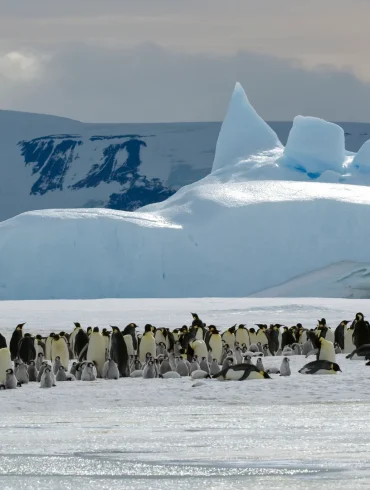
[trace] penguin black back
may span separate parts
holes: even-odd
[[[0,349],[5,348],[7,347],[7,343],[5,338],[0,332]]]
[[[32,337],[28,334],[27,334],[20,340],[19,347],[19,356],[22,361],[27,364],[36,358],[36,352],[34,344],[35,342],[34,338]]]
[[[89,337],[87,333],[82,329],[80,329],[77,333],[75,338],[74,347],[75,352],[74,353],[79,360],[85,360],[86,360],[87,350],[86,346],[88,345],[89,341]],[[80,359],[81,353],[82,355],[81,359]]]
[[[117,364],[119,372],[122,377],[126,377],[129,375],[128,370],[128,363],[129,359],[126,344],[122,334],[117,327],[113,327],[113,331],[111,337],[111,345],[110,358]]]
[[[19,346],[20,341],[23,337],[23,330],[24,322],[23,324],[19,324],[13,332],[10,342],[10,346],[11,360],[13,360],[18,356]]]

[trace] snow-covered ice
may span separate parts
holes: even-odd
[[[369,427],[370,369],[361,361],[348,361],[340,354],[337,359],[344,373],[333,376],[303,376],[296,371],[306,362],[303,356],[291,356],[292,377],[284,378],[275,375],[271,380],[240,382],[205,381],[203,385],[193,388],[191,379],[165,380],[123,379],[111,381],[60,383],[54,389],[42,390],[35,384],[24,385],[21,389],[0,392],[1,420],[0,489],[124,489],[223,488],[234,489],[257,488],[354,489],[367,488],[370,475]],[[2,302],[1,332],[9,338],[16,322],[27,321],[25,332],[46,332],[72,329],[72,321],[80,320],[83,325],[125,324],[134,320],[142,327],[146,321],[174,328],[190,321],[190,311],[197,311],[204,321],[225,327],[238,322],[248,323],[278,321],[289,325],[299,321],[308,327],[314,326],[318,318],[325,317],[332,328],[344,319],[351,319],[359,310],[365,313],[370,303],[359,300],[287,299],[216,299],[155,299],[78,301]],[[266,367],[280,367],[281,357],[263,359]]]

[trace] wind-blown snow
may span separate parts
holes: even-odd
[[[232,165],[241,159],[281,146],[277,136],[274,132],[263,120],[256,112],[249,102],[242,86],[238,82],[234,90],[226,116],[221,128],[217,143],[212,172],[224,167]]]

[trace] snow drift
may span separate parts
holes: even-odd
[[[319,174],[322,179],[352,181],[366,162],[367,149],[356,167],[351,168],[353,157],[344,151],[343,134],[337,126],[313,118],[296,120],[285,151],[275,135],[251,108],[241,88],[237,85],[228,116],[221,131],[215,159],[217,169],[204,179],[183,188],[165,201],[147,206],[134,212],[125,212],[94,209],[36,211],[23,214],[0,224],[0,299],[96,298],[113,297],[157,297],[248,296],[291,281],[295,278],[346,261],[369,265],[370,193],[366,186],[326,183],[309,174]],[[327,288],[339,296],[347,296],[352,283],[351,276],[345,280],[345,288]],[[318,281],[306,281],[305,296],[316,296],[318,289]],[[239,129],[241,122],[252,132],[255,145]],[[366,288],[353,288],[352,297],[367,295]],[[295,176],[299,174],[308,180],[299,179],[281,180],[282,176]],[[260,173],[270,175],[271,179],[256,179]],[[339,279],[335,274],[325,284]],[[304,171],[294,168],[295,161]],[[352,279],[358,283],[358,275],[354,274]],[[233,108],[238,100],[241,106]]]

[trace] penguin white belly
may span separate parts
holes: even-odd
[[[331,370],[322,369],[312,374],[319,375],[334,374],[338,374],[335,372],[337,371]]]
[[[264,379],[264,377],[260,372],[252,371],[251,371],[249,375],[246,379],[247,380]]]
[[[239,344],[241,347],[244,343],[248,349],[249,345],[250,347],[250,340],[248,331],[245,329],[238,329],[236,332],[235,338],[236,340]]]
[[[61,364],[65,367],[66,371],[68,369],[69,359],[69,354],[67,345],[64,339],[60,337],[57,341],[53,340],[51,344],[51,360],[54,361],[57,356],[59,356],[61,361]]]
[[[45,360],[52,360],[51,357],[51,349],[52,337],[48,337],[46,340],[45,347]]]
[[[225,380],[229,380],[236,381],[240,380],[244,374],[244,371],[237,371],[230,369],[229,369],[224,377]]]
[[[135,355],[135,351],[134,349],[132,336],[129,334],[123,336],[124,339],[126,344],[127,350],[128,355]]]
[[[227,344],[229,345],[230,349],[234,350],[235,344],[235,334],[227,331],[223,334],[222,338],[226,343]]]
[[[104,336],[99,332],[93,332],[90,336],[87,352],[87,358],[86,356],[87,361],[94,361],[97,371],[97,375],[99,378],[103,376],[103,370],[106,359],[106,353],[105,346],[106,344]]]
[[[37,340],[35,340],[34,347],[35,347],[36,355],[36,360],[37,358],[39,353],[45,354],[44,353],[44,351],[42,346],[40,345],[39,344]]]
[[[266,336],[264,332],[265,331],[259,330],[256,336],[257,338],[257,344],[259,341],[262,345],[268,344],[268,341]]]
[[[349,353],[353,352],[356,348],[354,345],[352,340],[353,330],[349,329],[345,333],[344,344],[344,348],[343,353]]]
[[[166,349],[167,347],[168,349],[167,344],[169,344],[167,340],[164,336],[162,332],[159,330],[157,330],[155,336],[155,340],[157,345],[159,345],[161,342],[165,344],[163,345],[166,345]]]
[[[331,342],[325,341],[326,342],[322,342],[320,350],[319,359],[319,360],[323,360],[335,363],[336,362],[336,358],[335,351],[333,344]]]
[[[195,340],[204,340],[204,333],[202,328],[198,328],[196,334],[195,338],[197,339]]]
[[[255,344],[257,344],[258,340],[257,339],[257,334],[253,332],[249,332],[250,341],[250,345]]]
[[[10,352],[8,348],[3,348],[1,349],[0,350],[0,383],[1,383],[5,384],[6,378],[6,370],[12,368],[12,365]]]
[[[156,343],[154,338],[152,334],[150,333],[146,333],[142,338],[140,344],[139,360],[143,363],[145,362],[146,354],[150,353],[152,357],[156,358]]]
[[[222,340],[220,335],[219,334],[215,334],[210,337],[209,344],[212,350],[211,353],[212,354],[212,358],[217,360],[218,364],[222,364]]]
[[[201,360],[203,356],[204,357],[207,359],[208,359],[208,350],[206,345],[204,341],[202,340],[195,340],[191,345],[192,349],[194,350],[194,354],[198,357],[198,360]]]
[[[334,338],[335,340],[334,332],[329,328],[326,333],[325,338],[328,341],[332,342],[334,345]]]

